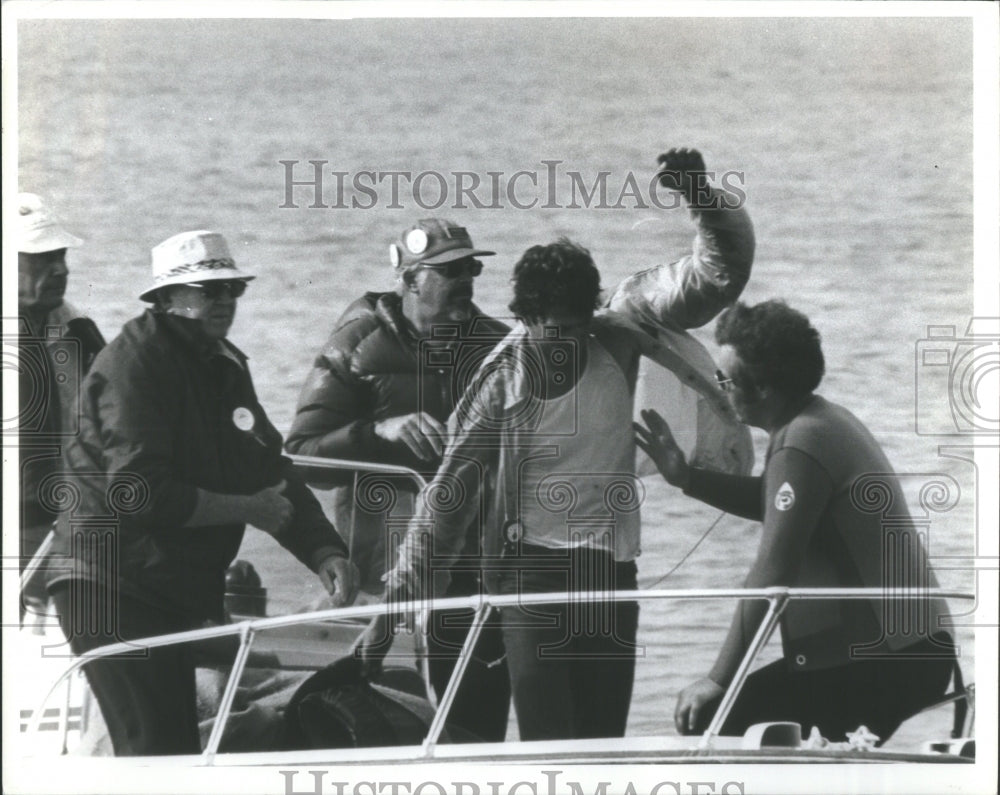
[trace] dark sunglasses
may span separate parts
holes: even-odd
[[[483,263],[478,260],[470,258],[465,258],[444,263],[436,264],[421,263],[419,267],[424,268],[431,269],[440,274],[444,277],[450,279],[458,278],[467,275],[478,277],[481,273],[483,269]]]
[[[213,280],[202,283],[188,283],[187,286],[199,289],[203,296],[209,300],[216,300],[222,297],[224,293],[233,298],[239,298],[244,294],[247,288],[247,282],[242,280]]]
[[[715,377],[717,384],[723,392],[730,392],[735,388],[735,384],[732,378],[728,377],[720,370],[715,370]]]

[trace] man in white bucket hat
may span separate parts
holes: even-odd
[[[319,576],[337,606],[352,602],[356,593],[357,571],[347,559],[347,548],[288,459],[282,455],[282,439],[257,399],[244,354],[226,339],[240,297],[253,277],[237,268],[221,234],[196,230],[171,237],[152,250],[153,283],[139,296],[154,306],[127,324],[98,357],[81,390],[81,433],[67,446],[65,462],[79,496],[79,506],[57,530],[57,548],[72,559],[72,568],[50,579],[50,589],[65,633],[75,654],[114,641],[185,630],[224,620],[224,574],[238,551],[247,523],[267,532]],[[92,662],[85,669],[102,708],[117,756],[200,752],[195,702],[194,664],[190,648],[149,649],[143,659],[111,659]],[[81,604],[92,607],[84,620],[96,620],[113,604],[118,622],[97,628],[77,625]],[[110,530],[103,534],[73,522],[74,516],[107,516],[111,508]]]
[[[67,249],[80,246],[84,241],[65,230],[53,212],[35,193],[21,193],[18,197],[17,235],[18,241],[18,332],[20,503],[20,567],[22,571],[42,545],[56,518],[56,506],[43,493],[43,485],[59,470],[60,446],[67,435],[75,434],[78,423],[75,413],[81,378],[105,342],[96,325],[65,300],[68,272],[66,261]],[[45,599],[43,576],[26,575],[21,608],[40,608]]]

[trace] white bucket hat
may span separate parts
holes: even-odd
[[[236,268],[225,239],[221,234],[212,231],[200,230],[178,234],[164,241],[151,250],[153,285],[140,294],[140,300],[153,302],[153,294],[162,287],[179,284],[197,283],[212,280],[253,280],[255,276],[244,273]]]
[[[33,254],[80,246],[84,241],[68,232],[61,226],[56,217],[37,194],[21,192],[18,196],[18,251]]]

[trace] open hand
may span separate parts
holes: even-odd
[[[641,410],[641,415],[648,428],[638,423],[632,423],[636,434],[635,443],[649,456],[669,484],[685,490],[690,484],[690,468],[686,461],[686,457],[674,438],[667,423],[654,409]]]

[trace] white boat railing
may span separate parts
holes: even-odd
[[[754,662],[772,634],[788,602],[796,600],[892,599],[937,598],[975,601],[975,595],[944,589],[900,590],[896,592],[879,588],[804,588],[773,587],[761,589],[711,589],[689,590],[667,589],[593,593],[594,600],[606,601],[705,600],[759,599],[768,601],[767,613],[761,624],[699,745],[704,749],[717,736],[739,693]],[[369,618],[385,613],[385,604],[369,604],[290,615],[251,619],[234,624],[200,629],[109,645],[88,652],[72,661],[47,692],[40,708],[34,711],[28,732],[37,732],[44,705],[68,677],[92,660],[122,654],[134,654],[137,648],[152,648],[239,635],[240,642],[207,744],[201,755],[203,764],[211,765],[219,749],[235,696],[256,637],[267,630],[314,622]],[[422,756],[432,758],[476,641],[492,610],[499,607],[540,605],[571,601],[584,602],[588,594],[579,592],[537,594],[481,595],[394,604],[393,610],[414,615],[429,609],[473,608],[474,615],[463,650],[422,744]]]
[[[299,470],[324,470],[334,472],[353,472],[353,480],[352,487],[357,495],[359,484],[359,477],[375,474],[401,477],[412,481],[416,492],[422,491],[427,486],[427,480],[417,471],[408,467],[391,464],[368,462],[355,460],[298,455],[287,455]],[[349,549],[355,548],[356,516],[358,501],[356,496],[352,503],[352,512],[347,541]]]
[[[361,461],[357,460],[289,454],[287,456],[298,470],[304,474],[304,470],[318,470],[348,472],[353,472],[352,487],[355,496],[352,502],[351,517],[347,541],[349,550],[353,551],[356,547],[358,492],[360,477],[376,474],[401,477],[410,480],[419,494],[427,485],[427,479],[414,469],[399,465]],[[415,624],[418,630],[414,635],[414,643],[420,666],[419,670],[427,700],[436,708],[438,701],[436,691],[431,680],[425,631],[430,620],[428,611],[423,611],[415,616]]]

